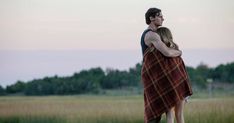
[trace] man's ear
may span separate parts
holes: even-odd
[[[150,20],[153,21],[156,19],[152,17],[151,18],[150,16]]]

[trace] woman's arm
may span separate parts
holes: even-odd
[[[172,48],[167,47],[161,40],[159,35],[157,33],[153,32],[152,33],[151,31],[147,33],[145,37],[145,41],[146,45],[150,46],[152,44],[154,45],[157,50],[158,50],[164,55],[168,57],[174,57],[181,56],[182,52],[180,50],[176,50]]]

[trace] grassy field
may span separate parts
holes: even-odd
[[[15,96],[6,96],[0,97],[0,123],[143,123],[143,96],[87,96],[81,95],[79,96],[53,96],[37,97]],[[190,99],[185,108],[185,119],[186,123],[234,123],[234,98],[230,97],[225,98],[197,99]],[[165,115],[163,115],[162,123],[165,123]]]

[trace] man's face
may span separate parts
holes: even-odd
[[[164,20],[162,13],[160,11],[160,14],[155,16],[153,23],[158,27],[158,26],[162,26],[162,24]]]

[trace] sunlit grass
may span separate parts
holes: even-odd
[[[36,97],[29,97],[21,96],[9,97],[5,97],[0,97],[0,123],[40,123],[38,122],[49,123],[143,123],[143,116],[144,112],[143,107],[143,96],[58,96]],[[229,97],[230,98],[203,99],[190,99],[190,101],[185,107],[185,119],[186,123],[234,123],[234,99]],[[165,122],[165,116],[164,114],[162,121]]]

